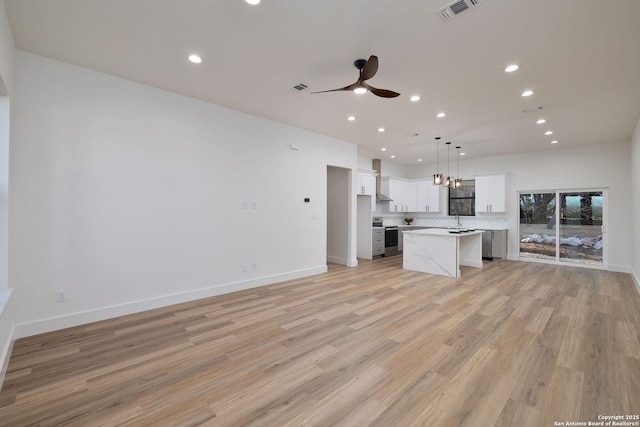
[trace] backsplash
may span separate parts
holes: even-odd
[[[376,212],[375,215],[383,217],[384,226],[395,225],[401,226],[406,225],[404,218],[409,217],[413,218],[412,226],[420,226],[446,228],[457,225],[455,216],[430,216],[419,213],[382,213]],[[508,228],[507,217],[492,217],[488,218],[473,216],[475,217],[460,216],[460,224],[468,228],[485,229],[500,230]]]

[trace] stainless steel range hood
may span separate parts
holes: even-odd
[[[392,201],[391,198],[381,193],[381,179],[382,175],[381,166],[381,159],[372,159],[372,168],[376,174],[376,201]]]

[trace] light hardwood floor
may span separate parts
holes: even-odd
[[[0,426],[41,425],[90,426],[94,425],[345,426],[554,426],[554,421],[597,421],[598,415],[640,414],[640,298],[628,274],[521,262],[486,262],[484,269],[464,268],[460,280],[402,270],[400,256],[371,262],[363,261],[357,269],[332,265],[326,274],[178,305],[18,340],[15,344],[0,397]]]

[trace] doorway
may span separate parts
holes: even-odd
[[[606,226],[606,190],[569,191],[539,192],[520,192],[519,197],[520,210],[519,241],[519,259],[544,261],[572,265],[577,265],[606,268],[607,251]]]
[[[345,265],[350,265],[349,258],[349,239],[350,235],[349,224],[350,208],[351,170],[343,168],[331,166],[327,166],[327,262]]]

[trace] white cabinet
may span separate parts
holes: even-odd
[[[475,197],[476,205],[475,207],[476,213],[506,212],[505,193],[506,183],[506,179],[505,175],[490,175],[485,176],[479,176],[475,178],[475,188],[476,192]]]
[[[383,177],[381,192],[389,197],[393,200],[388,203],[387,211],[392,212],[440,212],[440,197],[441,186],[433,186],[430,180],[408,180],[390,177]]]
[[[408,181],[404,183],[403,200],[403,208],[404,206],[403,212],[417,212],[417,182]]]
[[[385,236],[384,232],[385,232],[384,228],[372,228],[372,256],[377,256],[385,254]]]
[[[407,212],[405,202],[406,189],[405,188],[406,180],[388,177],[383,177],[381,184],[381,192],[393,200],[388,203],[388,211],[393,212]]]
[[[422,180],[416,182],[416,208],[415,212],[440,212],[440,204],[441,186],[433,186],[431,180]]]
[[[370,173],[362,172],[358,172],[358,180],[357,195],[375,195],[375,183],[373,175]]]
[[[357,177],[357,183],[356,194],[359,196],[370,196],[371,204],[371,211],[374,212],[376,211],[376,189],[375,172],[372,170],[359,170]]]

